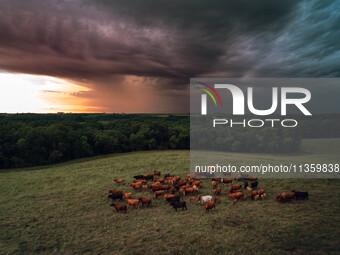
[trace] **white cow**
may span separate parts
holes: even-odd
[[[213,197],[209,195],[205,196],[198,196],[198,200],[201,204],[209,202],[213,200]]]

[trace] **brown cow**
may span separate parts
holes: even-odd
[[[192,186],[194,187],[192,187],[194,191],[192,192],[197,193],[198,193],[199,188],[195,185]]]
[[[193,201],[197,198],[194,196],[190,196],[189,199],[189,201]]]
[[[214,194],[216,195],[220,195],[221,193],[221,189],[219,186],[218,188],[214,190]]]
[[[164,194],[164,190],[161,190],[154,192],[154,196],[156,199],[159,195],[160,196]]]
[[[113,180],[117,183],[115,184],[119,184],[123,183],[123,179],[115,179]]]
[[[260,196],[265,193],[265,190],[264,189],[260,189],[259,191],[258,189],[258,195],[260,195]]]
[[[152,202],[150,198],[146,198],[140,197],[139,200],[142,204],[142,208],[143,207],[145,203],[148,207],[151,206],[152,206]]]
[[[235,193],[242,192],[242,190],[240,189],[236,189],[238,190],[230,190],[229,193]]]
[[[170,193],[173,194],[177,193],[176,192],[176,189],[172,187],[170,189]]]
[[[179,190],[180,195],[186,196],[185,195],[185,189],[181,188]]]
[[[127,206],[123,204],[115,204],[113,203],[109,206],[113,206],[116,210],[118,214],[119,211],[125,211],[126,214],[127,210]]]
[[[127,199],[127,201],[129,205],[130,206],[131,206],[135,207],[139,209],[139,203],[140,201],[136,199]]]
[[[164,184],[165,180],[164,178],[156,178],[155,180],[154,178],[154,183],[158,183],[157,182]]]
[[[109,190],[109,193],[114,194],[122,194],[122,191],[120,190]]]
[[[258,196],[258,191],[253,191],[252,193],[251,191],[250,197],[253,201],[255,197],[257,194]]]
[[[171,187],[168,185],[150,185],[150,191],[153,192],[161,190],[169,190]]]
[[[184,180],[177,180],[179,181],[175,181],[174,180],[173,185],[176,185],[181,186],[186,185],[186,181]]]
[[[139,179],[137,180],[133,180],[133,183],[138,183],[147,184],[147,180],[143,179]]]
[[[232,190],[236,190],[241,189],[241,185],[238,184],[230,187],[230,192]]]
[[[238,192],[236,193],[232,193],[231,196],[233,199],[240,199],[244,197],[244,194],[242,192]]]
[[[132,193],[125,192],[124,196],[125,194],[125,197],[126,201],[127,199],[131,199],[132,197]]]
[[[225,179],[221,178],[221,183],[228,183],[232,184],[233,180],[234,179]]]
[[[194,181],[193,180],[192,185],[195,185],[200,188],[202,187],[202,185],[201,181]]]
[[[194,192],[196,191],[192,188],[185,188],[185,193],[192,194],[196,193]]]
[[[220,196],[216,196],[214,199],[215,203],[219,202],[220,204],[221,201]]]
[[[205,204],[206,213],[207,212],[208,213],[210,209],[214,208],[215,211],[216,209],[215,203],[216,202],[212,201]]]
[[[175,197],[175,195],[171,194],[165,194],[163,195],[165,203],[167,200],[167,198]]]
[[[292,200],[295,196],[295,193],[293,192],[289,193],[283,193],[278,195],[277,198],[280,202],[288,202]]]
[[[133,183],[135,184],[131,186],[137,191],[141,191],[142,185],[141,183]]]

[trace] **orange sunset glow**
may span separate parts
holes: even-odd
[[[62,79],[46,76],[21,74],[5,73],[0,73],[0,78],[1,82],[0,89],[0,112],[16,113],[21,112],[34,112],[38,113],[59,112],[99,112],[101,109],[97,107],[88,108],[89,103],[88,100],[76,97],[74,94],[86,91],[90,91],[90,89],[72,83]]]
[[[49,76],[9,73],[0,73],[0,78],[1,82],[0,89],[0,112],[15,113],[53,113],[62,112],[85,113],[108,112],[124,112],[129,113],[152,112],[167,112],[167,107],[172,104],[171,97],[179,98],[188,96],[183,92],[172,91],[171,94],[161,93],[156,89],[157,85],[157,81],[152,79],[147,79],[134,76],[125,76],[120,82],[120,86],[113,87],[107,86],[97,88],[87,82],[77,83],[71,80],[57,78]],[[159,104],[158,108],[154,110],[154,104]],[[99,85],[102,82],[98,81]]]

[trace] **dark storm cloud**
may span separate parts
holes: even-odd
[[[228,1],[186,1],[114,0],[84,1],[2,0],[0,4],[0,70],[15,72],[49,75],[67,78],[83,82],[94,89],[98,86],[105,87],[121,86],[121,82],[127,74],[154,79],[160,91],[186,90],[190,77],[200,76],[249,77],[326,77],[339,76],[339,50],[340,30],[339,1],[277,1],[273,0],[255,1],[250,0]]]

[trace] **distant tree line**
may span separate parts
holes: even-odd
[[[313,115],[312,117],[306,116],[298,119],[299,123],[297,130],[301,138],[340,138],[340,114],[322,114],[318,115]]]
[[[66,115],[62,116],[54,115],[36,115],[32,114],[31,119],[26,115],[22,115],[22,119],[15,115],[7,117],[0,116],[0,168],[8,168],[30,166],[45,164],[55,163],[89,156],[107,154],[117,152],[125,152],[143,150],[178,149],[189,149],[189,117],[167,117],[139,116],[120,118],[117,116],[110,121],[106,120],[101,120],[101,114],[95,118],[95,115]]]
[[[298,152],[301,144],[301,138],[298,133],[294,129],[276,128],[267,127],[261,128],[239,128],[235,127],[231,128],[220,127],[215,129],[207,128],[192,128],[191,145],[191,149],[204,150],[210,150],[225,151],[238,152],[261,153],[293,153]]]
[[[340,114],[321,114],[323,115],[305,116],[297,115],[285,117],[288,119],[296,119],[298,123],[297,127],[291,128],[285,128],[277,124],[275,128],[270,127],[252,128],[246,125],[246,127],[236,125],[231,128],[226,125],[218,125],[212,129],[212,118],[220,118],[220,116],[211,116],[203,122],[200,117],[195,123],[195,118],[191,118],[191,149],[204,150],[213,150],[239,152],[262,153],[280,153],[284,154],[295,153],[299,151],[301,143],[301,139],[306,138],[340,138]],[[246,122],[253,117],[250,116],[240,117],[231,116],[223,117],[228,120],[232,119],[236,122],[242,122],[245,118]],[[282,116],[272,116],[273,119],[282,119]]]
[[[115,114],[0,114],[0,168],[10,168],[32,166],[56,163],[79,158],[112,153],[145,150],[190,149],[190,119],[188,115]],[[301,143],[301,138],[317,138],[340,137],[340,114],[322,115],[311,118],[299,118],[299,127],[291,129],[266,127],[261,129],[243,128],[224,128],[221,139],[214,140],[214,135],[203,126],[199,128],[192,128],[192,134],[200,139],[192,142],[192,149],[202,149],[199,144],[204,144],[209,147],[209,143],[214,143],[215,148],[225,151],[246,152],[291,153],[298,151]]]

